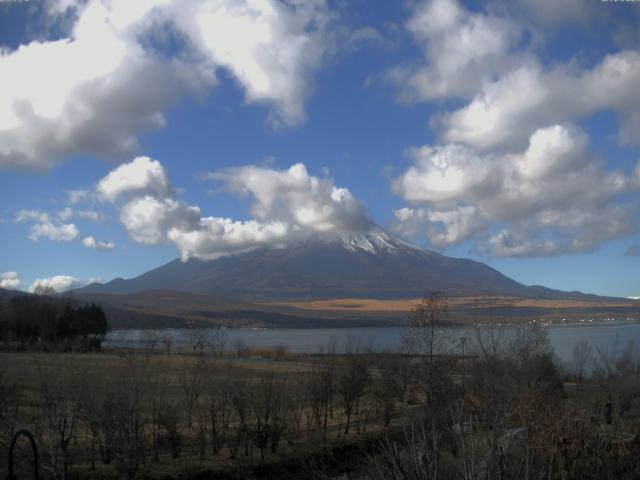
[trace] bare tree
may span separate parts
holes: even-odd
[[[270,446],[271,452],[275,454],[282,434],[286,427],[287,419],[290,403],[286,391],[286,384],[272,372],[265,372],[260,375],[253,386],[253,391],[249,403],[253,422],[252,431],[254,441],[260,450],[261,459],[264,458],[267,447]]]
[[[307,385],[307,393],[311,416],[321,451],[323,450],[325,442],[328,422],[335,389],[335,366],[332,361],[328,361],[317,366],[310,375]]]
[[[190,347],[193,355],[202,355],[206,344],[206,340],[205,335],[202,329],[195,328],[190,324],[189,343]]]
[[[389,426],[395,407],[397,400],[402,396],[401,385],[402,383],[400,374],[402,370],[401,366],[390,356],[384,355],[376,365],[376,371],[377,375],[374,381],[373,388],[373,392],[377,405],[377,409],[381,411],[385,427]]]
[[[147,345],[150,352],[156,354],[160,341],[159,332],[150,330],[145,332],[144,338],[143,342]]]
[[[204,398],[207,407],[209,420],[209,432],[211,443],[212,453],[217,454],[226,438],[229,429],[233,413],[233,379],[234,371],[228,367],[219,372],[213,368],[209,370],[204,392]]]
[[[80,415],[84,392],[83,387],[84,383],[80,377],[80,372],[70,371],[58,356],[47,368],[36,362],[39,378],[36,410],[39,422],[37,433],[45,454],[45,460],[44,467],[54,479],[65,480],[70,477],[71,458],[70,453],[70,444],[76,434]]]
[[[585,373],[590,370],[589,364],[591,360],[592,352],[592,346],[587,340],[581,339],[574,345],[572,358],[573,362],[573,367],[574,373],[577,383],[582,383]]]
[[[206,368],[206,363],[204,358],[199,358],[194,362],[189,361],[190,359],[185,360],[179,368],[178,375],[178,380],[182,396],[183,403],[187,416],[187,425],[190,429],[192,426],[193,414],[196,403],[202,393],[203,387],[204,375]]]
[[[80,414],[80,418],[87,428],[88,432],[90,449],[90,460],[92,469],[96,469],[96,451],[100,443],[100,430],[99,405],[102,397],[95,387],[87,391],[81,406]]]
[[[249,400],[250,396],[247,376],[243,374],[236,374],[231,384],[231,399],[233,406],[234,418],[232,422],[234,432],[234,436],[228,443],[229,452],[231,458],[235,458],[239,452],[240,446],[244,446],[244,455],[249,457],[251,444]]]
[[[440,460],[441,438],[435,424],[428,425],[422,422],[418,423],[412,422],[408,428],[404,430],[404,435],[401,441],[394,440],[387,434],[381,442],[379,455],[372,458],[371,476],[377,480],[436,480],[440,478]]]
[[[233,343],[233,348],[235,352],[237,358],[239,358],[246,355],[246,353],[249,347],[247,345],[242,339],[238,339]]]
[[[41,284],[37,284],[33,290],[33,294],[43,296],[52,296],[57,294],[57,292],[54,288],[50,286],[46,286]]]
[[[178,406],[170,402],[165,402],[158,414],[158,444],[168,449],[172,459],[177,459],[182,452],[183,446],[183,437]]]
[[[417,356],[422,360],[419,364],[422,368],[422,382],[426,399],[427,408],[432,408],[434,397],[434,387],[437,383],[440,372],[437,371],[439,366],[437,360],[438,356],[448,352],[452,344],[453,332],[446,327],[450,326],[447,316],[448,307],[446,299],[436,292],[426,296],[422,300],[415,308],[409,323],[409,327],[405,335],[405,344],[409,352]]]
[[[617,335],[613,343],[605,347],[597,348],[594,360],[594,376],[611,404],[611,410],[607,416],[611,419],[614,409],[618,415],[621,419],[635,403],[640,403],[640,353],[633,341],[629,341],[623,350],[620,346],[620,340]]]
[[[164,353],[168,355],[171,354],[173,345],[173,340],[171,336],[172,335],[167,334],[162,337],[162,341],[163,349]]]
[[[338,378],[337,385],[337,391],[341,398],[346,421],[344,432],[345,435],[349,433],[350,423],[353,411],[355,407],[356,415],[359,413],[359,406],[361,397],[365,394],[366,389],[370,381],[370,375],[369,368],[366,362],[355,353],[347,357],[346,364]]]
[[[559,389],[559,383],[556,366],[554,360],[554,353],[549,338],[547,329],[538,323],[524,325],[517,328],[514,334],[507,343],[506,359],[509,364],[512,376],[521,386],[525,387],[524,392],[528,394],[534,389],[545,388],[554,381]]]
[[[308,377],[304,374],[296,374],[289,377],[289,381],[288,392],[290,400],[290,416],[294,429],[296,438],[300,438],[301,428],[301,424],[304,413],[308,411],[308,398],[307,394],[308,388]]]
[[[15,432],[20,414],[22,400],[21,398],[23,387],[10,378],[6,368],[0,364],[0,446],[8,446]]]
[[[162,369],[152,368],[148,380],[148,388],[147,392],[148,400],[147,405],[148,409],[149,429],[151,436],[151,441],[153,452],[153,458],[156,462],[159,458],[160,416],[167,410],[169,401],[167,389],[168,380],[166,369]]]
[[[111,397],[112,402],[110,420],[113,424],[113,436],[111,448],[117,470],[127,479],[134,479],[146,471],[147,438],[145,426],[145,408],[148,400],[150,371],[149,358],[131,355],[124,358],[126,363],[122,375],[117,377]]]
[[[228,340],[226,332],[223,328],[215,328],[209,335],[207,341],[208,346],[211,351],[215,357],[222,358],[227,344]]]
[[[454,456],[457,460],[455,464],[460,475],[464,480],[474,480],[484,478],[505,479],[505,460],[511,446],[509,440],[522,429],[505,430],[508,416],[503,413],[487,412],[480,414],[469,409],[466,400],[462,398],[457,400],[453,405],[451,413],[452,417],[451,428],[455,443]]]

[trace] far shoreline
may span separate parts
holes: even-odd
[[[122,332],[138,331],[142,332],[155,331],[159,332],[172,330],[189,331],[222,330],[251,332],[251,331],[328,330],[383,329],[394,328],[408,328],[408,324],[391,321],[373,321],[355,325],[350,321],[338,321],[334,325],[317,325],[285,326],[266,326],[262,327],[203,325],[191,326],[171,326],[161,327],[145,326],[121,327],[110,329],[108,334]],[[526,325],[538,324],[544,327],[594,327],[612,325],[640,325],[640,317],[620,319],[599,319],[555,321],[534,320],[525,322],[501,322],[493,324],[489,323],[481,323],[471,324],[459,322],[439,325],[440,328],[489,328],[516,327]]]

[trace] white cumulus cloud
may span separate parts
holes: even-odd
[[[183,92],[198,91],[210,80],[199,71],[186,67],[181,61],[163,62],[142,47],[139,38],[151,24],[141,18],[129,25],[114,21],[118,2],[93,0],[79,10],[79,15],[68,37],[53,41],[34,41],[16,49],[0,51],[0,76],[3,80],[3,88],[0,94],[0,166],[46,168],[68,155],[87,153],[107,157],[127,155],[138,149],[137,134],[161,127],[165,122],[163,113]]]
[[[202,2],[186,2],[174,1],[168,10],[177,27],[198,51],[205,56],[212,66],[226,68],[243,87],[248,102],[265,102],[276,106],[270,120],[276,124],[294,125],[304,119],[304,102],[310,91],[312,74],[319,68],[332,46],[328,29],[333,17],[324,0],[297,1],[253,0],[230,1],[206,0]]]
[[[56,220],[52,220],[48,214],[44,212],[36,210],[19,210],[16,215],[16,221],[19,222],[31,221],[35,222],[30,229],[29,239],[35,242],[43,237],[54,241],[65,242],[75,240],[80,234],[78,228],[73,224],[62,223]]]
[[[0,274],[0,288],[14,290],[19,288],[22,283],[22,281],[17,271],[9,271]]]
[[[191,206],[182,201],[171,198],[158,198],[149,195],[133,199],[121,208],[120,220],[127,229],[132,239],[140,243],[153,245],[167,242],[167,234],[169,230],[176,228],[182,231],[192,231],[198,227],[201,214],[199,208]]]
[[[182,258],[186,260],[191,256],[203,260],[211,260],[226,255],[248,251],[259,246],[272,245],[287,242],[292,232],[291,227],[286,223],[275,221],[260,222],[255,220],[243,221],[236,221],[226,218],[206,217],[201,219],[197,228],[190,230],[185,230],[174,227],[169,230],[168,235],[169,239],[176,244],[181,253]]]
[[[538,256],[588,251],[609,240],[640,232],[640,165],[614,167],[588,152],[588,136],[576,124],[599,112],[612,112],[617,116],[619,144],[637,144],[640,140],[640,96],[636,93],[640,82],[640,52],[629,42],[627,49],[611,52],[587,64],[585,55],[550,64],[537,55],[547,39],[545,27],[556,28],[563,23],[581,23],[597,17],[608,23],[605,9],[571,0],[542,5],[525,0],[506,5],[489,4],[472,11],[456,0],[426,0],[415,3],[406,27],[425,54],[420,61],[396,67],[387,75],[396,82],[403,100],[436,102],[454,109],[431,116],[430,126],[439,134],[439,141],[407,151],[415,162],[392,181],[392,189],[409,204],[395,211],[395,230],[407,236],[425,235],[433,246],[442,248],[468,241],[479,251],[489,255],[514,256]]]
[[[88,154],[111,158],[128,156],[139,149],[138,136],[144,132],[162,127],[167,122],[163,113],[183,95],[202,95],[215,86],[218,69],[226,69],[245,91],[247,102],[260,102],[272,107],[271,119],[274,124],[295,125],[304,119],[304,103],[311,89],[313,75],[329,53],[331,42],[327,27],[333,17],[323,1],[283,2],[276,0],[206,0],[199,2],[168,0],[131,1],[127,0],[91,0],[87,2],[67,2],[61,7],[51,8],[51,13],[71,18],[71,27],[64,37],[54,40],[36,40],[13,49],[0,49],[0,75],[3,87],[0,91],[0,167],[47,168],[69,155]],[[163,46],[169,32],[175,34],[183,47],[171,55]]]
[[[122,164],[98,182],[97,191],[102,199],[112,202],[122,195],[130,195],[135,196],[145,194],[154,195],[158,197],[165,197],[173,194],[166,170],[158,161],[143,156],[135,158],[132,162]]]
[[[65,275],[58,275],[46,278],[37,278],[30,286],[28,291],[33,292],[39,287],[42,288],[53,288],[58,293],[59,293],[80,287],[84,284],[75,277]]]
[[[261,220],[276,220],[317,231],[357,231],[365,229],[371,224],[364,211],[364,207],[347,189],[336,187],[331,179],[310,176],[304,164],[298,163],[285,170],[278,170],[255,166],[248,166],[226,169],[209,175],[209,178],[225,182],[229,190],[236,193],[251,195],[254,199],[251,209],[254,216]]]
[[[388,74],[388,78],[399,87],[401,98],[407,101],[431,100],[452,97],[466,97],[474,94],[477,88],[493,79],[496,75],[504,72],[521,60],[522,54],[515,57],[512,50],[522,35],[522,29],[515,23],[506,18],[494,15],[467,11],[457,0],[430,0],[417,3],[406,27],[414,38],[424,49],[424,58],[422,62],[395,67]]]
[[[563,65],[550,69],[545,69],[536,62],[524,65],[481,89],[468,105],[440,117],[439,123],[443,130],[443,138],[449,142],[464,143],[479,149],[498,147],[517,147],[524,144],[533,131],[544,126],[584,117],[598,111],[609,110],[617,113],[621,123],[619,138],[624,143],[637,143],[640,129],[640,97],[637,93],[637,87],[640,83],[640,52],[628,50],[608,55],[592,68],[582,71],[573,67]]]
[[[427,146],[410,150],[415,163],[393,182],[394,191],[411,205],[395,211],[396,230],[407,235],[425,234],[433,246],[445,247],[473,239],[477,249],[491,255],[504,256],[540,256],[591,250],[602,242],[638,231],[640,227],[634,220],[640,213],[637,200],[640,193],[640,174],[627,175],[621,170],[606,170],[599,159],[588,153],[586,135],[576,127],[565,125],[553,125],[535,131],[530,137],[527,149],[517,154],[480,154],[467,147],[459,145]]]
[[[82,239],[82,244],[87,248],[98,250],[110,250],[116,247],[114,242],[102,242],[98,241],[92,236],[87,236]]]

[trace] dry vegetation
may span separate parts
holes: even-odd
[[[453,297],[448,299],[449,317],[459,324],[489,324],[498,320],[504,323],[523,324],[535,319],[557,321],[563,319],[574,321],[585,319],[603,319],[612,317],[623,318],[640,318],[640,302],[635,300],[608,298],[550,299],[479,295],[481,296]],[[311,313],[344,317],[369,316],[369,318],[392,319],[402,324],[422,299],[389,299],[345,298],[338,299],[288,301],[268,304],[272,307],[278,306],[288,308],[292,308]]]
[[[1,376],[0,453],[4,459],[12,433],[23,427],[32,430],[39,440],[43,468],[51,478],[73,478],[70,472],[85,478],[123,478],[158,477],[211,470],[232,471],[326,449],[347,439],[379,430],[381,422],[389,423],[394,410],[390,403],[395,394],[387,378],[374,379],[370,357],[356,356],[348,358],[302,359],[276,352],[246,350],[237,358],[220,358],[206,354],[190,355],[127,353],[80,354],[0,353]],[[258,359],[256,355],[271,356],[280,360]]]
[[[181,292],[151,291],[128,295],[79,295],[79,299],[88,302],[96,302],[104,307],[114,328],[180,328],[190,324],[203,327],[221,326],[232,327],[258,327],[281,328],[384,326],[404,324],[419,299],[396,299],[352,298],[314,300],[306,299],[250,303],[239,302],[203,295]],[[550,299],[494,296],[484,295],[448,298],[450,318],[458,323],[486,323],[500,318],[503,323],[524,323],[533,319],[549,319],[553,320],[591,318],[599,319],[613,317],[622,318],[631,317],[640,318],[640,302],[632,300],[582,296],[571,299]]]
[[[536,307],[552,309],[568,309],[598,307],[622,307],[635,306],[640,311],[637,301],[621,299],[593,300],[551,299],[537,299],[483,296],[481,297],[456,297],[447,299],[450,310],[457,307],[474,307],[480,309],[491,309],[499,307],[510,307],[525,308]],[[370,312],[410,312],[414,310],[414,305],[419,304],[422,299],[380,299],[346,298],[341,299],[307,300],[272,303],[272,305],[281,305],[309,310],[330,311],[348,310]]]
[[[577,345],[572,366],[562,372],[555,363],[544,328],[527,325],[507,339],[499,328],[479,329],[475,338],[467,338],[467,349],[475,355],[442,355],[442,350],[461,348],[445,329],[435,328],[444,322],[447,305],[437,297],[427,298],[416,308],[407,338],[405,355],[373,354],[352,343],[349,354],[305,356],[288,355],[285,349],[259,352],[244,348],[221,355],[219,348],[208,350],[195,341],[192,355],[174,355],[159,347],[152,352],[107,352],[99,354],[0,353],[0,455],[4,458],[12,433],[26,427],[37,436],[45,478],[333,478],[346,469],[369,479],[635,479],[640,477],[640,356],[633,345],[618,350],[592,351],[588,344]]]

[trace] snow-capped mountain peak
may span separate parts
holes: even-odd
[[[383,252],[394,254],[419,251],[424,251],[416,246],[408,243],[378,227],[370,229],[368,232],[348,235],[342,235],[340,238],[343,247],[347,250],[354,253],[360,250],[375,254]]]

